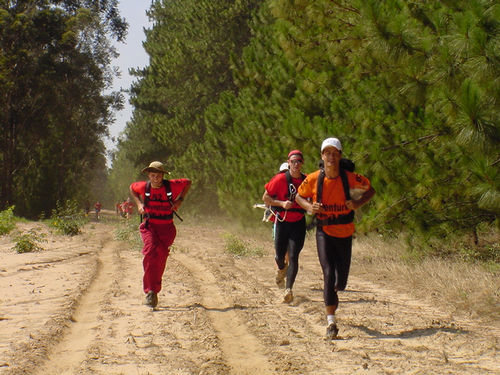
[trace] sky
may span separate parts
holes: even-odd
[[[136,78],[129,75],[129,68],[141,68],[147,66],[149,62],[148,57],[143,48],[142,43],[145,39],[144,28],[150,28],[151,26],[145,12],[151,6],[151,0],[119,0],[120,13],[126,20],[129,25],[128,33],[125,42],[121,43],[115,43],[115,47],[120,55],[117,59],[113,60],[112,66],[117,66],[121,73],[121,77],[114,78],[113,87],[113,92],[122,89],[128,90]],[[131,118],[133,109],[129,102],[129,98],[128,94],[124,93],[125,99],[124,103],[125,108],[115,114],[116,121],[109,129],[110,137],[116,139],[125,128],[126,124]],[[116,143],[110,139],[106,139],[105,144],[108,151],[110,151],[116,147]],[[110,159],[107,163],[110,164]]]

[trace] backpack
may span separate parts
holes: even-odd
[[[174,204],[172,198],[172,193],[170,183],[171,181],[163,179],[163,186],[164,186],[167,198],[167,203],[168,201],[172,208]],[[168,215],[158,215],[146,214],[148,218],[152,218],[164,220],[168,220],[172,219],[174,214],[182,221],[184,220],[172,209],[172,213]],[[150,199],[151,183],[150,181],[147,181],[145,189],[145,195],[143,205],[144,203],[144,207],[147,207]]]
[[[354,173],[355,166],[354,162],[348,159],[343,158],[340,160],[339,173],[341,178],[345,196],[346,201],[351,200],[350,192],[346,170]],[[352,222],[354,218],[354,210],[351,210],[348,214],[338,215],[337,216],[333,215],[321,220],[317,219],[316,223],[319,228],[325,225],[342,224],[347,224]],[[320,163],[320,171],[317,182],[317,202],[322,203],[323,184],[325,176],[325,173],[322,161]]]

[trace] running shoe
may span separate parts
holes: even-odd
[[[156,293],[152,291],[149,291],[146,296],[144,304],[153,308],[154,308],[157,306],[158,302],[158,298]]]
[[[284,288],[285,286],[285,280],[288,268],[288,263],[287,265],[286,263],[284,268],[280,270],[280,269],[277,270],[276,279],[276,283],[280,288]]]
[[[293,300],[293,294],[292,289],[288,288],[285,291],[283,301],[283,303],[287,303],[288,304],[292,302]]]
[[[326,338],[331,340],[337,338],[338,332],[339,331],[337,326],[336,323],[332,323],[328,325],[326,332]]]

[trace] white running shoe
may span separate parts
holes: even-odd
[[[326,338],[332,340],[337,338],[338,332],[339,331],[337,326],[336,323],[333,323],[329,324],[326,330]]]

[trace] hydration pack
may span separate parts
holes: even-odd
[[[160,202],[166,202],[170,203],[171,207],[173,207],[172,194],[169,180],[163,180],[163,185],[165,189],[167,199],[166,201],[160,200],[154,200]],[[147,207],[149,203],[151,194],[151,183],[152,182],[148,181],[145,188],[144,207]],[[163,220],[171,220],[173,217],[173,213],[166,215],[156,215],[148,213],[146,218],[151,218]]]

